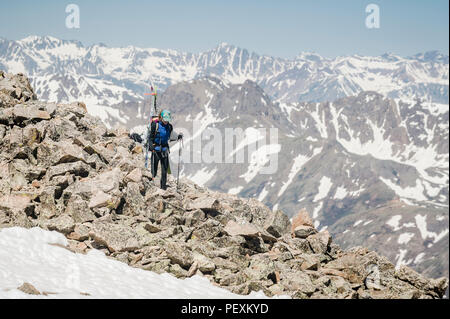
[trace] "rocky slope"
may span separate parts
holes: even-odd
[[[176,116],[175,127],[187,127],[191,133],[194,122],[202,123],[203,132],[207,135],[209,128],[216,128],[223,132],[228,128],[240,128],[245,132],[232,151],[243,145],[248,158],[243,164],[205,163],[190,163],[185,165],[182,173],[194,181],[217,191],[233,193],[243,197],[257,198],[273,209],[282,209],[290,218],[296,214],[300,205],[310,211],[317,229],[328,229],[342,247],[348,248],[362,243],[387,257],[397,265],[406,264],[431,277],[448,276],[448,153],[448,109],[434,109],[430,104],[419,101],[408,103],[386,98],[376,92],[363,92],[357,96],[340,99],[333,102],[295,104],[280,112],[280,105],[272,101],[258,85],[250,81],[240,85],[227,85],[216,79],[207,78],[175,85],[166,90],[160,100],[161,104],[172,110]],[[278,139],[273,146],[279,146],[277,173],[268,175],[258,174],[263,165],[259,161],[267,154],[262,147],[256,151],[251,151],[250,145],[256,141],[272,145],[267,136],[258,134],[257,128],[278,127]],[[185,152],[192,152],[193,143],[185,143]],[[196,142],[203,136],[197,132]],[[203,137],[203,147],[208,141]]]
[[[419,100],[411,103],[386,98],[375,92],[363,92],[356,96],[323,103],[297,103],[289,105],[276,103],[254,82],[248,80],[242,84],[230,85],[216,78],[206,77],[201,79],[179,83],[168,88],[159,98],[160,105],[173,111],[176,129],[186,129],[184,165],[181,174],[200,185],[221,192],[236,194],[242,197],[258,199],[273,209],[282,209],[290,218],[296,214],[300,205],[310,211],[317,229],[328,229],[340,246],[348,248],[361,243],[387,257],[398,266],[405,264],[430,277],[448,276],[448,119],[448,109]],[[194,163],[194,143],[202,146],[203,155],[209,154],[207,147],[213,129],[221,133],[221,143],[225,145],[224,133],[229,129],[242,130],[232,147],[231,156],[239,149],[246,153],[243,163],[236,163],[237,155],[225,158],[226,150],[218,157],[203,157],[200,163]],[[103,117],[103,121],[111,127],[119,123],[118,119],[127,119],[122,123],[135,130],[144,132],[149,110],[149,104],[131,102],[112,107],[116,116]],[[273,174],[265,175],[260,173],[270,152],[277,152],[278,166]],[[267,134],[261,134],[258,129],[265,129],[268,134],[271,126],[278,129],[278,140],[271,142]],[[177,163],[177,145],[172,149],[173,163]],[[232,158],[231,165],[225,162]]]
[[[147,92],[151,74],[160,91],[165,90],[162,102],[176,112],[176,125],[190,129],[194,119],[202,124],[202,131],[210,128],[242,127],[249,139],[259,138],[255,129],[273,125],[279,129],[279,149],[282,155],[277,173],[268,177],[255,174],[260,167],[257,162],[265,152],[255,154],[256,162],[237,165],[197,164],[185,165],[182,175],[211,189],[259,199],[272,209],[280,208],[291,217],[297,212],[297,204],[309,210],[318,229],[328,229],[338,243],[345,248],[361,243],[386,256],[397,265],[405,264],[430,277],[448,276],[448,184],[448,57],[435,51],[402,58],[391,54],[376,57],[350,56],[328,59],[316,54],[303,53],[292,60],[263,56],[224,43],[206,53],[190,54],[169,50],[128,48],[109,48],[104,45],[84,46],[76,41],[67,41],[49,37],[29,37],[18,41],[0,40],[0,69],[24,72],[30,76],[39,100],[65,102],[84,100],[90,114],[99,116],[109,128],[119,124],[142,131],[147,117],[148,106],[142,103],[143,92]]]
[[[20,226],[25,227],[37,226],[65,234],[70,243],[68,248],[81,253],[93,248],[102,250],[109,256],[133,266],[156,272],[168,272],[182,279],[200,273],[218,285],[240,294],[261,290],[268,295],[287,294],[297,298],[441,298],[448,285],[448,278],[428,279],[405,266],[396,269],[387,259],[365,248],[358,247],[345,251],[335,244],[326,230],[318,233],[305,210],[301,210],[291,222],[280,210],[273,211],[255,199],[243,199],[233,195],[214,192],[183,179],[177,192],[172,179],[169,190],[163,192],[157,188],[143,166],[142,147],[129,138],[126,129],[108,130],[99,120],[88,115],[84,103],[54,104],[37,101],[33,91],[22,75],[14,76],[0,72],[0,223],[0,227]]]

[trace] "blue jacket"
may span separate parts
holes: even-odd
[[[151,122],[151,128],[149,140],[149,145],[151,145],[155,151],[167,151],[169,148],[169,141],[173,140],[171,138],[173,131],[173,127],[169,122],[165,125],[161,122]]]

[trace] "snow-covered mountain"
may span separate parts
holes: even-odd
[[[319,102],[330,101],[343,97],[356,95],[362,91],[375,91],[388,97],[412,100],[418,97],[431,102],[448,104],[448,82],[449,76],[448,57],[436,52],[429,52],[405,58],[390,54],[375,57],[353,56],[339,57],[331,59],[312,53],[302,53],[293,59],[286,59],[264,56],[224,43],[209,51],[196,54],[185,53],[172,50],[144,49],[131,46],[124,48],[109,48],[102,44],[85,47],[80,42],[61,40],[51,37],[31,36],[18,41],[11,41],[0,38],[0,69],[13,73],[23,72],[32,78],[32,84],[41,99],[61,102],[82,99],[90,105],[111,105],[135,99],[142,99],[144,92],[148,91],[151,76],[158,88],[164,90],[172,84],[205,76],[214,76],[232,84],[236,84],[251,80],[257,83],[273,98],[278,101],[287,103],[309,101]]]

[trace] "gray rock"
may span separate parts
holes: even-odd
[[[95,216],[89,208],[88,203],[79,196],[75,195],[70,198],[68,202],[65,210],[65,214],[70,215],[73,219],[75,223],[81,223],[90,222],[94,220]]]
[[[328,248],[331,243],[331,237],[327,230],[321,232],[307,237],[307,239],[313,251],[318,254],[322,254],[326,252],[327,252]]]
[[[269,234],[264,230],[253,224],[248,223],[244,222],[245,223],[238,223],[232,220],[227,223],[224,229],[224,232],[231,236],[242,236],[252,238],[256,238],[260,237],[266,240],[276,242],[277,240],[275,237]]]
[[[298,271],[296,272],[281,272],[281,279],[280,283],[286,291],[299,291],[307,296],[311,296],[316,290],[316,286],[312,282],[310,278],[307,274],[303,272]]]
[[[146,223],[144,227],[148,232],[153,233],[157,233],[161,231],[161,230],[162,229],[157,226],[151,223]]]
[[[262,258],[257,255],[251,259],[250,264],[244,271],[247,276],[251,279],[257,281],[271,279],[268,277],[275,277],[275,266],[273,262],[268,258]]]
[[[108,222],[97,221],[93,223],[93,227],[89,233],[90,237],[98,244],[106,246],[110,252],[117,252],[132,251],[137,250],[140,246],[136,233],[128,227],[121,225],[115,224]]]
[[[276,211],[271,213],[267,219],[264,225],[264,228],[267,232],[276,237],[280,237],[284,235],[285,234],[289,233],[291,226],[291,224],[288,217],[282,211],[278,210]]]
[[[205,256],[199,253],[195,252],[193,254],[193,259],[196,264],[197,262],[197,268],[203,273],[208,273],[213,271],[216,269],[216,265],[215,264],[212,260]]]
[[[193,253],[189,250],[188,246],[179,243],[173,242],[168,242],[164,248],[168,258],[170,259],[172,263],[177,264],[187,269],[189,269],[193,263],[194,262],[194,258]]]
[[[70,216],[66,215],[61,215],[61,216],[46,220],[42,222],[42,225],[49,230],[53,230],[66,234],[66,235],[70,233],[74,230],[75,226],[75,222],[74,221]]]
[[[300,225],[302,226],[298,226],[294,229],[294,233],[295,237],[300,238],[306,238],[312,235],[317,233],[317,231],[315,228],[308,226]]]
[[[215,198],[209,196],[207,197],[201,197],[194,200],[188,205],[188,210],[197,210],[199,209],[207,213],[211,213],[218,212],[221,206],[220,205],[219,201]]]

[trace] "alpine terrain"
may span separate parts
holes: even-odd
[[[0,39],[0,68],[11,73],[22,72],[28,76],[39,100],[58,103],[85,102],[89,113],[100,118],[109,130],[120,124],[135,132],[145,133],[151,107],[144,96],[153,84],[158,88],[158,106],[171,110],[174,115],[174,127],[186,130],[183,154],[182,176],[212,190],[263,202],[273,211],[281,210],[292,219],[302,208],[310,213],[315,229],[330,232],[335,242],[345,249],[362,245],[383,255],[399,269],[404,264],[426,276],[436,278],[448,275],[449,222],[448,217],[449,193],[448,100],[449,58],[435,51],[408,57],[387,54],[377,57],[351,56],[329,59],[313,53],[303,53],[291,60],[258,55],[225,43],[208,52],[192,54],[169,50],[128,48],[109,48],[102,44],[85,47],[80,43],[47,37],[30,37],[17,41]],[[202,145],[203,152],[211,140],[221,140],[214,132],[224,132],[228,128],[237,129],[232,150],[227,153],[224,148],[217,158],[195,164],[196,145]],[[275,154],[277,169],[274,174],[259,174]],[[177,144],[172,148],[173,164],[176,168],[178,148]],[[269,140],[270,127],[277,129],[277,140]],[[236,164],[237,153],[244,151],[244,161]]]
[[[39,101],[25,76],[8,74],[0,71],[0,248],[0,297],[90,297],[109,296],[122,297],[133,286],[129,296],[199,297],[232,297],[231,293],[245,295],[257,292],[256,296],[304,298],[408,298],[441,299],[448,286],[448,278],[429,279],[404,265],[397,267],[386,258],[361,246],[344,251],[335,243],[327,230],[319,231],[306,210],[300,210],[291,221],[281,210],[272,210],[258,200],[212,191],[183,178],[178,185],[172,177],[168,190],[161,190],[145,168],[143,146],[134,141],[124,127],[109,129],[96,117],[89,115],[83,102],[64,104]],[[45,272],[47,264],[53,272]],[[189,279],[182,283],[175,278]]]

